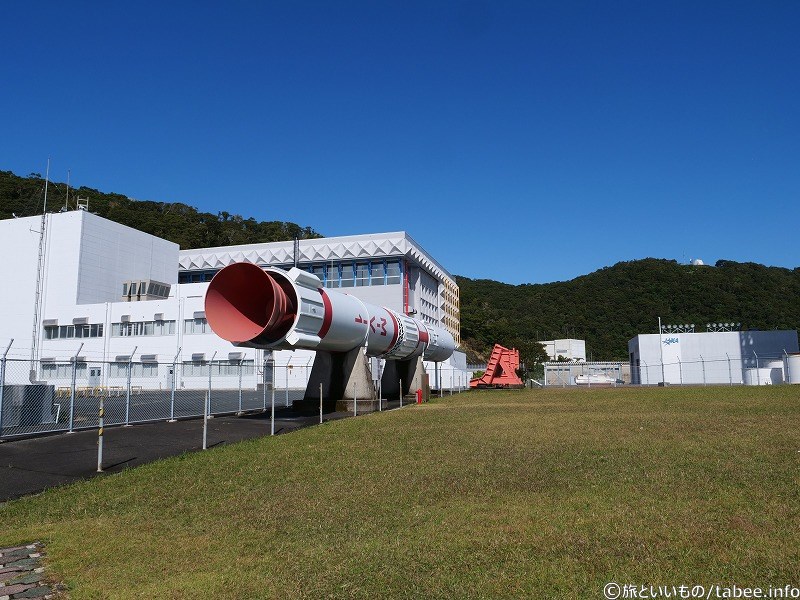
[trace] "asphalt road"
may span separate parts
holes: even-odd
[[[0,502],[40,492],[52,487],[97,476],[97,428],[70,433],[63,433],[24,439],[11,439],[0,443]],[[105,428],[103,472],[112,473],[167,457],[202,449],[202,417],[169,423],[165,421]],[[270,412],[238,416],[219,416],[208,420],[207,443],[209,447],[237,442],[270,434]],[[275,434],[282,434],[319,423],[319,416],[302,416],[289,408],[276,408]],[[324,414],[325,421],[349,417],[352,413],[333,412]],[[399,402],[386,402],[384,410],[396,407]]]

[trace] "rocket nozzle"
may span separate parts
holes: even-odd
[[[249,343],[267,344],[280,340],[290,329],[296,316],[297,304],[294,291],[288,281],[280,281],[253,263],[234,263],[220,270],[213,278],[209,285],[205,300],[205,310],[206,318],[213,331],[222,338],[234,343]]]

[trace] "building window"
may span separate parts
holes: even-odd
[[[326,281],[325,286],[329,288],[336,288],[340,287],[341,271],[341,265],[336,264],[332,264],[327,267],[327,277]]]
[[[341,265],[341,287],[354,287],[355,278],[354,267],[353,263],[345,263]]]
[[[158,363],[147,363],[135,362],[130,364],[132,378],[156,378],[158,375]],[[128,367],[129,363],[125,362],[110,362],[109,376],[112,378],[127,378],[128,372]]]
[[[391,260],[386,263],[387,274],[386,281],[387,285],[396,284],[401,284],[401,268],[400,261],[395,260]]]
[[[186,319],[184,322],[184,334],[199,334],[212,333],[206,318],[195,318],[193,319]]]
[[[370,266],[371,266],[371,271],[370,284],[374,286],[377,285],[385,285],[386,271],[386,261],[373,261]]]
[[[166,321],[125,322],[111,323],[111,336],[116,337],[147,336],[175,335],[175,320],[168,320]]]
[[[222,360],[212,363],[212,377],[216,375],[225,376],[239,376],[240,362],[239,360]],[[243,376],[252,375],[254,372],[254,360],[241,360],[241,371]]]
[[[71,379],[73,370],[73,363],[42,362],[40,369],[41,378],[44,380],[57,379]],[[77,362],[76,379],[86,378],[87,366],[86,362]]]
[[[240,368],[240,360],[222,360],[220,361],[214,361],[210,366],[211,376],[238,376]],[[182,372],[184,377],[209,377],[209,361],[187,361],[182,363]],[[253,375],[255,371],[253,360],[243,360],[241,363],[241,372],[243,376]]]
[[[207,271],[202,271],[180,272],[178,276],[178,282],[182,284],[187,283],[191,283],[206,282],[211,280],[218,270],[205,270]]]
[[[370,274],[369,271],[370,268],[369,263],[358,263],[356,266],[356,274],[355,285],[360,287],[369,285]]]
[[[44,336],[45,340],[61,339],[94,338],[103,336],[103,324],[83,324],[81,325],[66,325],[60,326],[56,325],[44,327]]]
[[[324,264],[318,264],[311,267],[311,272],[316,276],[317,276],[324,286],[326,283],[326,269]]]

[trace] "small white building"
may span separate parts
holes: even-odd
[[[798,336],[795,330],[774,330],[770,331],[748,331],[647,334],[635,336],[628,344],[632,384],[658,384],[663,381],[669,384],[769,384],[785,382],[785,363],[787,355],[798,352]]]
[[[555,340],[539,341],[538,343],[542,344],[551,360],[558,360],[560,356],[570,361],[586,361],[586,347],[585,340],[575,339],[559,339]]]
[[[256,388],[265,378],[263,365],[271,359],[276,366],[292,365],[277,372],[275,385],[303,389],[315,354],[310,351],[266,351],[236,347],[211,332],[204,315],[204,295],[213,274],[232,262],[246,261],[265,266],[289,268],[295,265],[318,275],[328,288],[342,288],[363,300],[409,314],[425,322],[447,328],[460,343],[459,293],[454,278],[405,232],[300,240],[296,258],[294,241],[180,251],[176,244],[81,210],[36,217],[0,220],[0,277],[4,292],[0,298],[0,353],[10,344],[8,377],[20,376],[12,361],[30,361],[30,380],[46,381],[57,386],[70,384],[73,359],[78,365],[78,385],[115,387],[124,383],[130,359],[133,384],[150,389],[170,389],[174,383],[179,390],[206,386],[211,358],[218,386],[228,376],[231,387],[237,386],[240,368],[244,375],[244,387]],[[449,361],[434,370],[432,363],[426,365],[433,387],[459,387],[469,380],[464,353],[457,351]]]

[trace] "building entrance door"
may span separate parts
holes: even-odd
[[[101,385],[102,376],[102,372],[100,367],[89,367],[88,385],[93,387]]]

